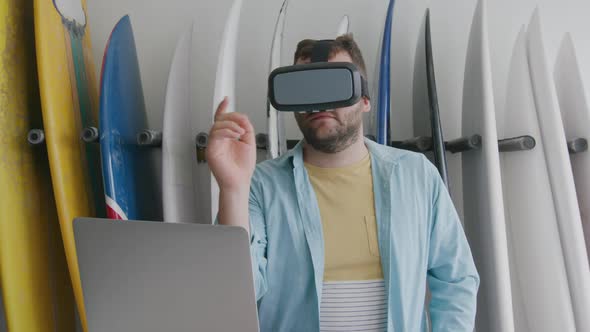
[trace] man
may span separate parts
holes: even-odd
[[[434,331],[473,331],[479,279],[465,235],[448,193],[433,165],[423,155],[379,145],[363,137],[362,114],[370,111],[370,99],[365,95],[352,106],[316,113],[298,113],[295,117],[304,138],[295,148],[279,158],[255,165],[256,149],[253,127],[245,115],[237,113],[224,113],[228,99],[219,105],[210,135],[207,156],[210,167],[220,186],[219,224],[243,226],[250,232],[252,262],[261,331],[419,331],[425,328],[424,298],[427,281],[432,295],[429,309]],[[337,38],[331,45],[329,62],[353,62],[366,79],[365,65],[360,50],[349,34]],[[299,43],[295,55],[296,64],[309,63],[314,41],[305,40]]]

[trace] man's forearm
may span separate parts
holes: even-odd
[[[220,189],[219,202],[218,223],[222,225],[236,226],[240,226],[244,228],[249,232],[249,186],[248,188],[237,190],[228,190]]]

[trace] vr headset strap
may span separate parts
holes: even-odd
[[[334,40],[319,40],[313,45],[311,57],[310,62],[314,63],[315,62],[328,62],[330,50]]]

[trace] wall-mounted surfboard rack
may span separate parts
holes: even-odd
[[[482,144],[482,139],[480,135],[473,135],[471,136],[457,139],[451,141],[445,142],[445,149],[453,153],[457,153],[480,149]],[[530,136],[520,136],[518,137],[500,140],[498,142],[500,152],[521,151],[534,149],[536,142],[534,138]],[[431,137],[424,136],[420,136],[403,141],[392,141],[391,146],[421,153],[432,151],[433,147],[433,142]],[[268,149],[268,139],[267,134],[260,133],[256,135],[256,143],[257,149],[264,150]],[[200,133],[197,137],[197,149],[205,150],[207,145],[208,134],[204,133]],[[301,140],[287,140],[287,148],[292,149]],[[204,158],[199,160],[200,162],[204,161]]]
[[[268,147],[269,142],[268,139],[268,134],[258,133],[255,138],[257,149],[266,150]]]
[[[87,127],[82,130],[81,135],[80,135],[82,140],[87,143],[95,143],[99,142],[100,137],[98,128],[94,127]]]
[[[268,139],[268,135],[265,133],[260,133],[256,135],[256,141],[257,149],[263,150],[267,150],[268,148],[269,141]],[[287,140],[286,143],[287,149],[291,149],[295,147],[300,140]]]
[[[202,132],[198,134],[197,133],[195,140],[195,142],[197,150],[197,162],[202,163],[202,162],[206,162],[206,153],[205,153],[208,142],[208,133]]]
[[[391,146],[397,148],[408,150],[416,152],[425,152],[433,150],[433,141],[431,137],[423,136],[418,136],[402,141],[392,141]]]
[[[526,136],[521,136],[513,138],[504,139],[498,140],[499,150],[501,152],[505,152],[524,151],[531,150],[535,148],[536,144],[536,140],[531,136],[525,135]]]
[[[530,134],[516,137],[498,140],[499,151],[504,152],[525,151],[534,149],[536,145],[536,140]],[[450,151],[452,153],[458,153],[481,149],[482,145],[482,137],[478,134],[445,142],[445,150]],[[426,136],[418,136],[402,141],[392,141],[390,146],[394,147],[422,153],[433,151],[433,142],[432,137]],[[156,147],[161,148],[162,144],[162,131],[144,130],[137,134],[137,145],[144,147]],[[197,162],[206,162],[205,153],[208,141],[208,133],[202,132],[196,135],[195,142],[197,150]],[[571,155],[588,151],[588,140],[584,138],[576,138],[567,142],[568,151]],[[88,127],[83,129],[80,136],[83,141],[87,143],[98,143],[100,136],[99,130],[95,127]],[[45,135],[43,129],[32,129],[28,132],[27,141],[32,145],[38,145],[45,143]],[[267,150],[268,146],[268,135],[264,133],[260,133],[256,135],[256,143],[257,149],[263,150]],[[301,140],[287,140],[287,149],[292,149]],[[366,137],[374,141],[375,137],[371,135],[366,135]]]
[[[39,145],[44,143],[45,141],[45,137],[44,130],[42,129],[32,129],[28,132],[27,137],[27,141],[32,145]]]
[[[567,142],[568,150],[570,154],[575,154],[583,152],[586,152],[588,149],[588,144],[587,139],[583,138],[576,138],[572,140]]]
[[[197,158],[197,162],[206,162],[205,153],[208,141],[208,133],[201,132],[196,136]],[[264,133],[260,133],[255,136],[255,140],[257,149],[262,150],[267,150],[269,145],[268,135]],[[300,140],[287,140],[287,148],[290,149],[294,147]]]
[[[143,130],[137,134],[137,143],[139,146],[148,147],[161,147],[162,145],[162,132],[160,131],[148,130]]]
[[[498,140],[498,147],[500,152],[508,152],[532,150],[536,145],[536,140],[531,136],[525,135],[517,137]],[[454,140],[445,142],[445,150],[449,151],[452,153],[458,153],[481,149],[482,145],[482,137],[479,135],[473,135],[468,137],[464,137]],[[432,137],[420,136],[402,141],[393,141],[391,146],[416,152],[428,152],[433,150],[433,142]]]
[[[445,150],[449,151],[452,153],[457,153],[464,152],[481,149],[482,145],[482,137],[476,134],[471,136],[459,138],[457,139],[445,142]]]

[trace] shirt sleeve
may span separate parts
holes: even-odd
[[[267,281],[266,277],[267,265],[267,247],[266,224],[262,206],[260,203],[259,196],[253,184],[250,189],[249,204],[250,238],[250,246],[252,269],[254,279],[256,298],[256,302],[267,292]]]
[[[432,220],[428,264],[428,272],[427,279],[431,293],[430,312],[433,331],[473,331],[477,304],[477,293],[479,285],[479,276],[476,269],[468,242],[456,211],[447,190],[438,173],[434,167],[430,167],[431,175],[434,180]]]

